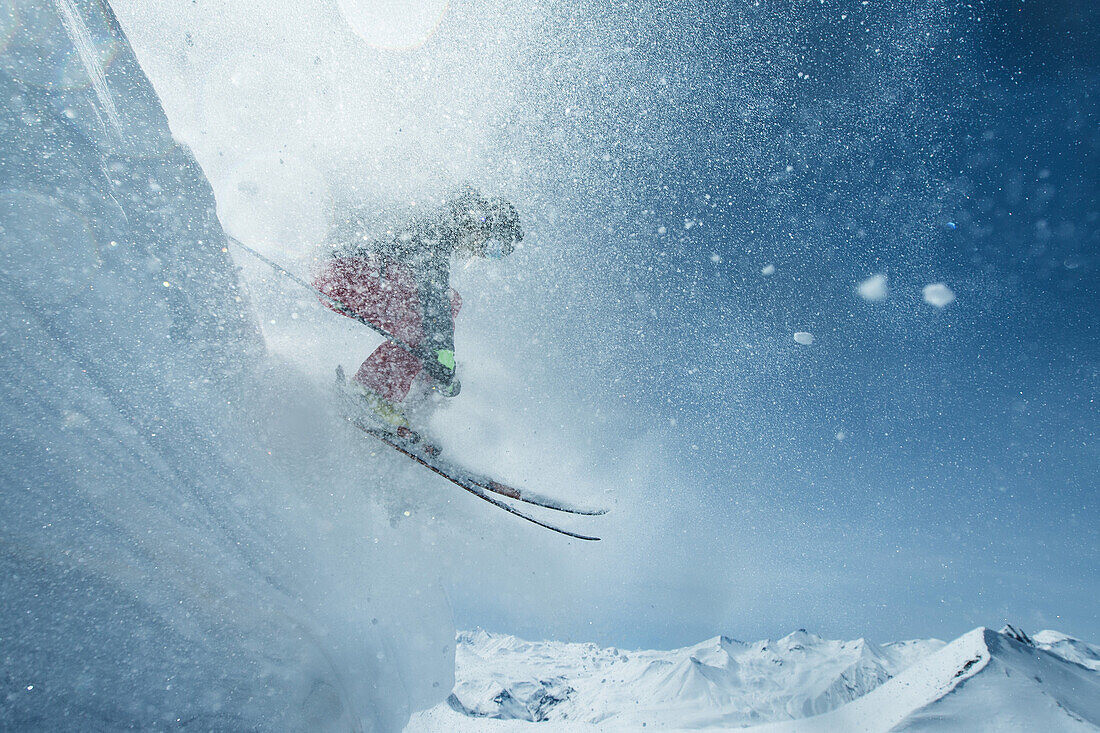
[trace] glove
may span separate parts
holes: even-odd
[[[455,371],[456,365],[453,351],[449,349],[440,349],[433,352],[431,357],[425,360],[424,366],[428,373],[444,393],[455,380]],[[457,395],[457,389],[453,392]]]
[[[453,351],[449,349],[441,349],[436,351],[436,358],[438,362],[453,373],[456,365]]]
[[[461,389],[461,384],[455,375],[456,373],[456,366],[453,351],[448,349],[441,349],[436,352],[437,362],[450,374],[446,381],[440,380],[439,383],[438,391],[446,397],[451,398],[457,396]]]

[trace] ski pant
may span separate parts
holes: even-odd
[[[417,282],[411,269],[405,265],[383,262],[381,256],[335,258],[315,279],[314,284],[319,290],[341,302],[356,314],[413,347],[419,346],[423,339],[422,312]],[[390,341],[384,341],[361,365],[354,379],[385,399],[398,404],[406,398],[414,380],[423,367],[419,359]],[[456,318],[462,302],[458,292],[450,289],[452,319]]]

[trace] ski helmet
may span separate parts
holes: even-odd
[[[488,200],[488,204],[482,230],[489,240],[500,242],[500,249],[494,250],[487,247],[482,256],[492,257],[491,252],[496,252],[498,257],[502,257],[512,253],[517,243],[522,241],[523,235],[522,228],[517,211],[511,203],[499,197],[495,197]]]
[[[461,194],[451,200],[450,205],[454,220],[459,230],[473,237],[470,249],[472,254],[493,259],[498,259],[512,253],[517,242],[521,241],[523,235],[518,213],[513,205],[500,197],[485,198],[474,188],[466,187]]]

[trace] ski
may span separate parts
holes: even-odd
[[[518,510],[510,505],[491,496],[487,491],[511,498],[518,498],[502,491],[507,491],[522,495],[522,492],[492,481],[500,490],[488,488],[477,482],[463,472],[444,465],[432,456],[422,453],[413,445],[407,444],[398,437],[385,430],[371,425],[358,418],[348,417],[348,421],[357,428],[477,497],[507,512],[546,529],[573,538],[588,541],[600,541],[599,537],[584,535],[570,531],[543,521]],[[591,513],[586,511],[573,513]]]
[[[471,472],[456,468],[456,472],[462,473],[467,480],[480,487],[497,494],[526,503],[566,513],[587,516],[599,516],[607,513],[608,509],[600,508],[589,508],[581,507],[557,499],[532,492],[518,489],[494,480],[479,476]]]
[[[447,473],[458,477],[487,491],[536,506],[566,513],[587,516],[599,516],[607,513],[608,509],[584,507],[540,494],[516,488],[456,465],[448,461],[439,459],[440,451],[431,447],[427,441],[420,441],[419,435],[410,431],[410,435],[403,437],[399,434],[395,438],[430,460],[438,467]],[[346,390],[342,388],[348,383],[342,365],[336,368],[336,382],[338,399],[345,403],[345,410],[353,410],[361,414],[353,416],[345,415],[349,421],[366,419],[373,427],[393,436],[393,430],[371,419],[370,413],[361,413],[362,405],[356,400],[348,399]],[[409,436],[416,436],[410,442]]]

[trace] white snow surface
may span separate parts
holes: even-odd
[[[691,647],[669,651],[626,651],[587,644],[522,641],[512,636],[466,631],[459,636],[457,683],[450,702],[414,716],[405,733],[542,730],[547,731],[723,730],[748,728],[767,733],[854,731],[1094,731],[1100,727],[1100,673],[1075,661],[1082,654],[1089,660],[1097,648],[1057,632],[1044,631],[1029,640],[1008,626],[1002,633],[979,627],[949,644],[932,639],[877,645],[864,641],[828,641],[801,630],[779,640],[745,643],[721,636]]]
[[[412,711],[443,700],[453,683],[454,627],[436,575],[436,537],[426,518],[440,510],[420,493],[421,474],[397,457],[374,455],[330,407],[325,392],[265,350],[249,300],[227,253],[210,186],[188,150],[173,140],[163,110],[112,14],[97,0],[20,1],[0,11],[0,20],[18,19],[0,43],[0,235],[0,380],[6,386],[0,394],[0,574],[0,730],[401,730]]]

